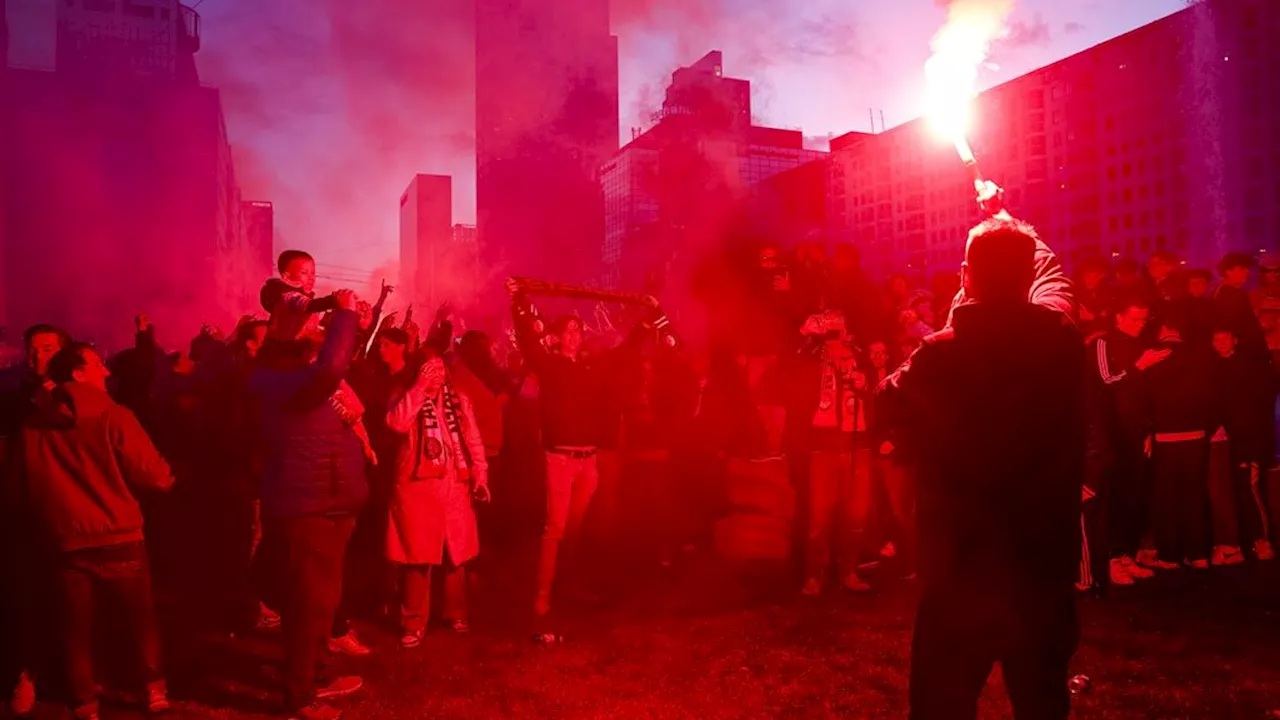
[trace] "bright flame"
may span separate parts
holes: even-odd
[[[971,124],[971,105],[976,93],[979,70],[986,60],[992,42],[1007,34],[1006,21],[1013,8],[1013,0],[952,0],[948,10],[948,20],[932,40],[933,55],[925,64],[927,91],[927,113],[936,132],[956,144],[963,157],[968,150],[965,138]]]

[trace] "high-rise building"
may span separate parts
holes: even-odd
[[[6,16],[11,40],[35,24],[34,36],[54,38],[53,67],[34,69],[12,59],[35,46],[10,42],[0,107],[7,109],[0,139],[0,292],[7,296],[6,324],[17,328],[37,321],[63,324],[78,334],[117,348],[131,336],[128,318],[145,311],[155,322],[161,336],[176,343],[203,322],[230,322],[238,314],[253,309],[261,275],[245,241],[241,201],[219,94],[193,78],[111,59],[161,57],[172,51],[189,58],[195,47],[175,30],[176,46],[126,26],[84,25],[86,13],[101,12],[118,20],[122,11],[157,24],[178,23],[185,12],[176,3],[59,2],[49,9],[35,0],[6,0]],[[154,39],[159,46],[154,57],[141,47]],[[123,45],[106,41],[123,26]],[[98,39],[78,45],[66,39],[84,35]],[[55,20],[52,30],[41,26],[50,16]]]
[[[243,230],[240,199],[218,90],[154,80],[87,86],[83,78],[64,72],[10,70],[5,99],[14,110],[7,135],[0,139],[0,182],[8,199],[3,232],[6,276],[0,286],[8,297],[9,325],[19,326],[38,321],[61,323],[104,342],[129,336],[128,318],[144,310],[173,341],[206,321],[223,321],[252,308],[261,273],[253,273]]]
[[[1208,0],[982,93],[976,102],[972,143],[984,172],[1007,189],[1007,203],[1015,214],[1031,222],[1068,263],[1092,256],[1145,258],[1158,249],[1170,250],[1194,266],[1211,267],[1228,250],[1278,252],[1280,228],[1280,97],[1274,92],[1280,49],[1269,41],[1280,33],[1280,4],[1263,0]],[[960,262],[966,231],[978,219],[971,184],[953,149],[932,135],[920,119],[875,135],[855,133],[833,140],[833,210],[858,240],[868,269],[882,273],[906,269],[918,274],[954,270]]]
[[[137,76],[141,75],[197,82],[194,54],[200,49],[200,15],[177,0],[7,0],[4,12],[10,32],[4,55],[9,66],[29,70],[73,70],[80,74]]]
[[[712,51],[692,65],[675,71],[656,124],[619,150],[600,170],[605,206],[602,281],[606,284],[636,285],[639,279],[672,273],[672,263],[682,250],[702,251],[720,242],[728,229],[738,223],[750,203],[745,202],[754,187],[770,177],[828,156],[826,152],[804,149],[802,132],[751,125],[749,81],[724,77],[720,51]]]
[[[619,146],[617,39],[610,34],[608,4],[599,0],[478,0],[476,18],[476,99],[477,219],[480,245],[487,267],[506,268],[508,273],[545,276],[557,280],[582,280],[597,274],[603,214],[597,170]]]
[[[447,299],[442,292],[442,286],[449,281],[445,259],[449,255],[453,237],[452,210],[452,179],[448,176],[419,174],[414,176],[400,200],[400,283],[401,297],[412,303],[424,303],[431,307]]]
[[[252,277],[260,276],[264,278],[272,276],[276,270],[276,254],[274,248],[274,209],[272,203],[260,201],[243,201],[241,210],[245,231],[245,236],[250,264],[249,271]]]

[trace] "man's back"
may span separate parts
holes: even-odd
[[[261,367],[249,377],[249,391],[256,400],[260,416],[259,424],[264,454],[264,464],[261,489],[264,515],[274,517],[296,517],[354,513],[362,507],[367,497],[368,488],[364,475],[364,460],[359,441],[334,407],[331,398],[347,371],[354,348],[358,317],[351,310],[335,313],[317,362],[308,365],[274,368]]]
[[[173,483],[170,469],[131,412],[111,400],[106,392],[82,383],[69,382],[44,399],[24,423],[22,444],[24,497],[46,537],[61,550],[77,550],[141,541],[143,519],[132,490],[138,488],[166,491]]]
[[[926,583],[1071,584],[1078,569],[1080,492],[1084,452],[1084,345],[1078,332],[1067,324],[1060,313],[1028,304],[1004,305],[977,304],[956,308],[952,328],[931,338],[885,386],[897,423],[910,433],[919,475],[920,570]]]

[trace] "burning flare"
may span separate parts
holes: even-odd
[[[979,68],[985,63],[992,42],[1007,34],[1006,21],[1013,7],[1013,0],[952,0],[948,6],[948,20],[932,40],[933,55],[925,64],[927,91],[927,113],[936,132],[955,144],[964,162],[968,165],[975,160],[966,138],[971,120],[971,104],[976,92]]]

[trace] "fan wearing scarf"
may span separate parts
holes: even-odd
[[[401,601],[402,647],[411,648],[419,646],[429,618],[431,568],[446,565],[444,620],[457,632],[467,631],[464,565],[479,554],[479,539],[473,501],[489,501],[485,450],[470,401],[450,385],[443,359],[434,356],[425,362],[414,384],[401,394],[393,395],[387,417],[387,428],[408,438],[397,455],[390,503],[386,551],[388,560],[400,566],[402,596]]]

